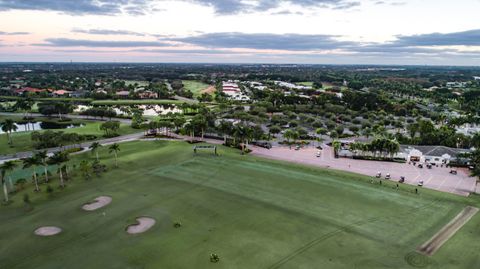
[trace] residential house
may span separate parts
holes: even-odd
[[[119,91],[115,93],[116,96],[120,98],[125,98],[125,99],[129,97],[130,93],[129,91]]]
[[[138,94],[139,98],[142,99],[158,99],[158,93],[150,91],[144,91],[139,93]]]
[[[24,87],[24,88],[17,89],[13,92],[17,95],[21,96],[29,93],[38,94],[46,91],[45,89],[41,89],[28,87]]]
[[[69,97],[71,93],[70,91],[64,90],[55,90],[51,93],[53,97]]]

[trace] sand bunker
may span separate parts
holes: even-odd
[[[132,234],[136,234],[143,233],[147,231],[154,226],[156,222],[155,219],[148,217],[138,217],[140,218],[136,218],[137,224],[131,225],[127,227],[127,233]]]
[[[34,233],[39,236],[51,236],[59,234],[62,230],[63,229],[53,226],[44,226],[46,227],[41,227],[35,230]]]
[[[102,196],[95,198],[94,202],[88,203],[82,206],[82,209],[88,211],[93,211],[103,207],[111,203],[112,199],[111,197],[105,196]]]
[[[202,94],[205,93],[210,94],[214,93],[216,90],[215,86],[209,86],[209,87],[199,92]]]

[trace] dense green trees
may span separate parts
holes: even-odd
[[[354,142],[349,145],[350,150],[356,155],[360,152],[369,152],[373,154],[373,157],[392,158],[400,150],[400,146],[398,141],[382,137],[378,138],[375,138],[372,142],[368,143]]]
[[[108,121],[101,124],[100,129],[105,132],[105,137],[111,137],[118,136],[117,130],[118,131],[120,127],[120,122],[118,121]]]
[[[58,115],[61,120],[62,116],[69,113],[73,112],[73,108],[74,108],[72,104],[67,102],[40,102],[42,103],[38,103],[38,109],[41,114],[49,116],[54,115]]]

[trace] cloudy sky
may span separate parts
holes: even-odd
[[[480,20],[478,16],[480,0],[441,1],[437,0],[179,0],[175,1],[163,0],[0,0],[0,61],[28,61],[53,62],[62,61],[89,62],[194,62],[227,63],[297,63],[320,64],[406,64],[429,65],[480,65]]]

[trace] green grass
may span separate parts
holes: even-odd
[[[184,86],[184,89],[191,91],[194,95],[194,97],[199,96],[201,95],[201,91],[202,91],[209,87],[209,85],[199,81],[187,80],[183,80],[182,82]]]
[[[34,150],[33,144],[31,140],[31,132],[17,132],[12,134],[13,146],[7,144],[8,139],[6,134],[0,134],[0,154],[12,154],[17,152],[21,152],[25,151]],[[83,135],[95,135],[100,138],[104,135],[104,131],[100,130],[100,126],[103,122],[90,121],[84,120],[72,120],[71,124],[72,123],[79,123],[85,125],[80,127],[67,129],[58,129],[52,131],[62,131],[66,133],[77,133]],[[141,132],[141,130],[131,128],[129,124],[121,123],[118,132],[120,135],[124,135],[136,133]],[[8,117],[19,121],[22,117]],[[0,121],[7,117],[4,116],[0,116]],[[44,118],[39,118],[38,121],[47,120]]]
[[[393,184],[371,184],[368,177],[239,155],[237,151],[221,147],[219,158],[205,151],[194,157],[191,145],[181,142],[154,141],[122,144],[119,158],[120,168],[114,170],[112,157],[104,147],[100,153],[102,160],[111,170],[101,177],[86,181],[76,176],[63,191],[56,189],[52,197],[46,195],[43,184],[41,193],[32,193],[31,188],[15,195],[13,204],[0,208],[0,268],[270,268],[415,268],[408,263],[427,266],[423,268],[479,268],[478,241],[480,234],[480,214],[476,216],[453,237],[432,257],[424,257],[414,252],[417,247],[432,236],[467,204],[479,206],[479,197],[466,198],[422,189],[419,195],[413,193],[413,187],[402,185],[399,191],[392,188]],[[133,236],[125,233],[126,226],[133,223],[136,216],[152,216],[158,223],[147,233]],[[95,213],[80,210],[81,205],[100,195],[111,195],[113,203]],[[33,235],[33,229],[45,225],[55,225],[64,229],[63,234],[50,238],[40,238]],[[21,201],[27,191],[30,195],[35,210],[26,212]],[[90,154],[72,156],[72,163],[79,163],[83,158],[93,159]],[[220,263],[212,264],[209,260],[210,253],[217,253],[220,257]],[[172,226],[178,220],[183,226],[177,229]]]
[[[149,85],[149,82],[147,81],[131,80],[125,80],[126,87],[127,86],[134,85],[136,84],[140,87],[145,87]]]
[[[150,100],[100,100],[94,101],[90,104],[95,105],[140,105],[153,104],[151,105],[158,104],[179,104],[183,103],[183,101],[173,100],[154,100],[148,99]]]
[[[299,85],[311,87],[313,87],[313,82],[298,82],[300,83],[296,83]]]

